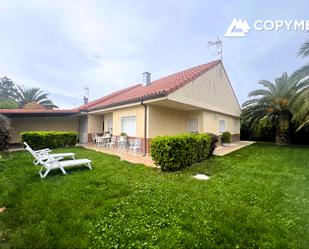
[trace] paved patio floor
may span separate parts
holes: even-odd
[[[110,149],[102,146],[98,146],[92,143],[89,143],[85,144],[81,144],[79,145],[85,148],[90,149],[91,149],[96,151],[114,155],[118,156],[123,160],[133,163],[138,164],[143,164],[150,167],[156,167],[156,166],[153,161],[149,155],[143,156],[143,155],[131,153],[127,151],[121,151],[117,149]]]
[[[145,156],[138,154],[131,153],[127,151],[121,151],[117,149],[111,149],[93,144],[94,143],[88,143],[86,144],[80,144],[82,147],[100,152],[108,154],[110,154],[118,156],[123,160],[133,163],[138,164],[143,164],[150,167],[157,167],[154,163],[152,159],[149,155]],[[216,148],[215,152],[214,150],[214,155],[219,156],[223,156],[232,152],[240,149],[254,143],[255,142],[249,141],[240,141],[229,145],[228,147],[223,147],[221,146]]]
[[[216,148],[213,154],[217,156],[223,156],[232,152],[240,149],[247,146],[252,144],[256,142],[250,141],[240,141],[231,144],[227,147],[224,147],[220,146]]]

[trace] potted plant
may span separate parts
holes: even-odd
[[[127,136],[128,135],[124,132],[121,132],[120,137],[121,140],[126,140]]]
[[[229,146],[229,145],[231,141],[231,133],[227,131],[225,131],[224,133],[223,131],[221,138],[222,146]]]

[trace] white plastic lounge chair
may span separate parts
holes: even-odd
[[[27,149],[32,155],[42,166],[39,172],[39,174],[42,179],[46,177],[49,173],[52,170],[56,169],[60,169],[61,170],[63,174],[67,174],[64,168],[77,166],[82,165],[83,165],[87,166],[90,170],[92,169],[91,164],[91,160],[87,159],[68,160],[64,161],[59,161],[64,158],[60,157],[53,157],[50,155],[47,160],[43,160],[39,157],[38,157],[36,153],[33,153],[33,150],[30,149],[30,147],[26,147],[26,151]]]
[[[74,161],[75,157],[75,153],[53,153],[51,154],[49,153],[53,151],[48,148],[41,150],[34,150],[25,142],[22,143],[25,145],[26,149],[29,148],[28,152],[30,150],[43,160],[43,161],[46,160],[51,156],[55,158],[60,158],[60,157],[64,158],[67,157],[71,157]],[[39,163],[35,158],[33,162],[35,165],[39,164]]]

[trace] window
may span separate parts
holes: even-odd
[[[107,122],[107,130],[111,135],[113,131],[113,120],[112,119],[108,119]]]
[[[219,132],[221,133],[226,131],[225,122],[225,120],[219,120]]]
[[[129,136],[135,137],[136,135],[136,117],[134,116],[128,116],[124,117],[121,117],[121,132],[123,132],[127,134]]]
[[[191,118],[189,119],[188,120],[187,127],[187,131],[193,133],[198,133],[198,118]]]

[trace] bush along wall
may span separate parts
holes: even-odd
[[[10,138],[10,131],[11,127],[10,126],[10,122],[8,118],[0,114],[0,152],[6,151],[8,146],[8,141]]]
[[[27,132],[22,132],[21,134],[22,140],[23,142],[27,142],[33,149],[37,150],[47,148],[51,148],[66,147],[75,146],[77,142],[77,132],[70,132],[50,131],[31,131]]]
[[[151,144],[151,155],[156,165],[161,166],[161,171],[176,171],[181,169],[192,165],[192,164],[206,160],[209,156],[210,152],[211,141],[211,137],[207,134],[180,134],[182,135],[170,136],[160,136],[152,139]]]
[[[226,131],[222,133],[221,139],[222,145],[229,144],[231,143],[231,137],[232,137],[230,132],[228,131]]]

